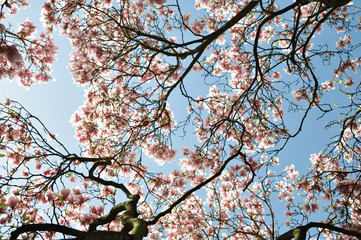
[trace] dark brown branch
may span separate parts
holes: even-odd
[[[89,226],[89,232],[95,231],[97,226],[102,225],[109,223],[115,219],[118,213],[119,213],[126,210],[126,206],[130,201],[126,202],[124,202],[117,205],[112,208],[108,214],[93,221]]]
[[[311,223],[306,224],[306,225],[294,228],[283,234],[279,237],[276,238],[276,240],[289,240],[293,239],[298,240],[305,240],[306,238],[307,231],[312,228],[319,228],[331,230],[336,232],[341,233],[361,239],[361,232],[359,232],[338,227],[331,224],[325,223],[309,222]]]
[[[343,6],[349,3],[352,0],[302,0],[297,2],[301,2],[301,4],[304,4],[312,2],[316,2],[324,4],[330,8],[333,7],[333,8]]]
[[[140,240],[144,238],[148,233],[147,223],[143,220],[138,218],[137,206],[138,200],[139,202],[140,196],[135,194],[133,200],[121,203],[113,207],[108,214],[93,221],[89,226],[88,233],[97,232],[95,227],[109,223],[114,220],[115,220],[119,212],[125,212],[121,216],[121,221],[124,227],[121,231],[125,234],[129,234],[133,238],[131,239]]]
[[[138,197],[134,199],[134,200],[121,203],[113,207],[108,214],[93,221],[89,226],[89,232],[94,231],[95,231],[97,226],[107,224],[105,223],[109,223],[112,221],[116,219],[117,214],[123,211],[131,211],[136,205],[139,199],[139,195],[135,195]],[[134,217],[137,217],[138,213],[137,215],[136,208],[135,210],[134,208],[132,215],[134,215]]]
[[[31,232],[43,231],[52,232],[56,232],[61,233],[67,235],[79,237],[85,236],[85,232],[68,227],[54,224],[26,224],[28,225],[23,225],[19,227],[11,233],[11,235],[10,240],[16,240],[18,236],[24,233]]]

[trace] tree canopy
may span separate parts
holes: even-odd
[[[0,7],[0,78],[15,79],[25,88],[52,80],[52,66],[61,47],[54,44],[54,32],[58,31],[70,40],[72,48],[68,68],[75,84],[86,89],[84,104],[71,117],[80,151],[72,152],[66,142],[20,102],[8,99],[0,105],[0,224],[2,239],[61,239],[96,240],[187,239],[272,239],[278,240],[319,238],[328,239],[361,239],[361,117],[360,46],[361,15],[357,1],[345,0],[200,0],[190,1],[168,0],[48,0],[43,3],[41,13],[43,26],[35,26],[29,18],[16,29],[7,22],[10,15],[21,14],[22,9],[38,1],[16,0],[2,0]],[[325,128],[325,143],[320,143],[319,151],[302,160],[307,168],[298,169],[291,160],[280,157],[305,129],[312,127],[309,116],[316,116]]]

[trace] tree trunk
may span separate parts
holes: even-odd
[[[74,240],[135,240],[134,236],[133,236],[128,233],[123,231],[119,232],[107,231],[95,231],[93,232],[89,232],[87,233],[83,236],[75,238]]]

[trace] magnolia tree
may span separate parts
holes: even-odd
[[[149,0],[47,0],[41,10],[44,33],[35,34],[36,27],[29,19],[14,29],[6,22],[8,15],[15,14],[29,3],[25,0],[6,0],[1,3],[0,78],[16,79],[25,87],[51,80],[51,66],[58,51],[51,34],[56,30],[69,39],[73,47],[68,68],[76,84],[87,89],[84,104],[71,117],[81,152],[74,152],[39,119],[17,102],[8,100],[0,105],[0,214],[2,239],[150,239],[305,239],[314,238],[341,239],[361,239],[361,161],[360,157],[361,109],[360,81],[354,75],[360,71],[360,42],[355,37],[361,29],[359,5],[349,0],[226,0],[209,1]],[[332,135],[317,153],[311,155],[308,170],[295,168],[290,159],[277,158],[304,128],[309,115],[315,113]],[[189,12],[185,10],[191,3],[194,8]]]

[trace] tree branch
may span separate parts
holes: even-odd
[[[299,2],[305,3],[316,2],[318,2],[326,5],[330,8],[331,7],[338,7],[343,6],[349,3],[352,0],[303,0]]]
[[[119,213],[125,211],[121,216],[121,221],[124,227],[121,231],[125,233],[123,234],[128,234],[136,240],[140,240],[148,234],[147,223],[143,220],[138,218],[137,206],[138,200],[139,202],[140,196],[138,195],[134,195],[133,200],[121,203],[113,207],[108,214],[93,221],[89,226],[89,233],[93,232],[97,232],[96,229],[97,226],[109,223],[114,220]]]
[[[361,239],[361,232],[359,232],[342,228],[326,223],[323,223],[311,222],[307,224],[306,225],[294,228],[283,234],[279,237],[276,238],[276,240],[289,240],[293,239],[298,240],[305,240],[306,238],[307,231],[311,228],[318,227],[316,228],[328,229],[336,232],[341,233]]]
[[[93,221],[89,226],[89,232],[94,231],[95,231],[97,226],[109,223],[115,219],[118,213],[122,212],[123,211],[131,211],[134,204],[135,208],[140,197],[138,196],[140,195],[135,195],[134,200],[121,203],[113,207],[108,214]],[[137,213],[135,209],[135,213],[130,213],[133,215],[137,215],[133,217],[137,217],[138,214]]]
[[[11,233],[11,236],[9,240],[16,240],[18,236],[24,233],[29,232],[45,231],[50,232],[56,232],[68,235],[79,237],[85,236],[86,232],[85,232],[68,227],[54,224],[27,224],[19,227]]]

